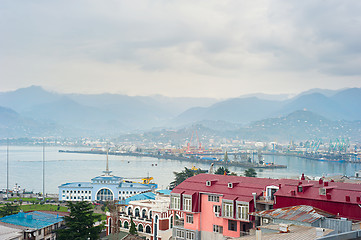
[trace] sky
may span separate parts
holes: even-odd
[[[0,6],[0,91],[8,91],[37,84],[48,90],[66,93],[118,93],[130,95],[152,95],[157,94],[176,97],[203,97],[224,98],[259,92],[271,94],[287,93],[292,94],[314,88],[339,89],[349,87],[361,87],[361,0],[342,1],[302,0],[264,0],[235,1],[223,0],[184,0],[180,1],[170,0],[133,1],[113,0],[56,0],[52,1],[2,0]]]

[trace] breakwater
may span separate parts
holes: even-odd
[[[162,159],[174,160],[191,162],[196,164],[198,162],[203,163],[207,163],[216,165],[220,166],[221,165],[242,167],[243,168],[257,168],[264,169],[283,168],[287,168],[287,165],[272,164],[274,163],[268,164],[259,164],[251,162],[245,161],[223,161],[208,159],[197,156],[179,156],[168,154],[157,154],[147,153],[125,152],[117,152],[109,151],[108,154],[111,155],[128,156],[145,157],[149,157],[153,158]],[[59,150],[59,152],[64,153],[69,153],[92,154],[107,154],[107,151],[101,151],[97,150],[93,151],[71,150]]]

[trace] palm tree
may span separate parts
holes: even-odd
[[[171,190],[175,188],[178,185],[188,178],[194,176],[203,172],[205,172],[200,169],[194,171],[186,167],[184,168],[186,169],[180,172],[173,172],[175,176],[175,180],[170,183],[170,187],[169,187]]]
[[[251,168],[246,170],[245,169],[244,175],[247,177],[256,177],[257,175],[257,171],[256,173],[255,169]]]

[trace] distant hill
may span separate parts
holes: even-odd
[[[129,96],[118,94],[63,94],[47,91],[37,85],[12,91],[0,93],[0,106],[14,110],[7,113],[3,109],[3,129],[8,125],[9,129],[14,128],[18,129],[31,127],[36,134],[45,132],[46,129],[37,131],[35,126],[52,126],[55,133],[65,136],[69,133],[73,135],[113,136],[136,131],[148,131],[152,129],[161,129],[165,127],[173,129],[183,128],[198,124],[205,128],[220,132],[230,131],[227,134],[238,129],[246,136],[257,137],[252,131],[258,132],[256,125],[252,124],[263,119],[276,119],[296,112],[305,110],[316,113],[330,121],[342,121],[346,124],[361,120],[361,88],[356,88],[337,90],[313,89],[286,100],[286,95],[251,94],[247,96],[216,101],[218,100],[210,98],[175,98],[160,96]],[[239,126],[249,125],[250,127],[247,131]],[[10,125],[14,122],[18,122],[18,126]],[[11,116],[14,120],[9,120]]]
[[[8,108],[0,107],[0,134],[3,138],[34,137],[42,137],[51,135],[52,136],[58,136],[64,133],[64,129],[55,124],[39,122],[22,116],[13,110]],[[69,131],[69,136],[72,136]]]
[[[356,111],[361,108],[361,88],[355,88],[337,91],[329,90],[321,90],[330,96],[326,96],[321,93],[317,93],[315,89],[308,94],[302,93],[290,99],[279,101],[261,99],[257,97],[241,98],[228,99],[214,104],[210,107],[189,109],[178,116],[168,123],[175,125],[182,123],[189,123],[207,120],[216,121],[225,121],[244,124],[266,118],[272,117],[283,116],[299,110],[308,110],[319,114],[327,118],[334,120],[347,120],[352,121],[357,120],[361,120],[361,111]]]

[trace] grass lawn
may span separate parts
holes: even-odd
[[[28,211],[36,211],[41,210],[48,211],[52,211],[67,212],[67,207],[60,206],[48,204],[41,205],[37,204],[34,205],[32,204],[30,205],[21,205],[20,208],[21,209],[25,212]],[[58,209],[59,207],[59,211]]]
[[[43,201],[36,198],[25,198],[15,197],[11,197],[13,198],[9,198],[9,199],[5,201],[12,201],[17,200],[18,202],[21,198],[23,202],[27,202],[28,200],[28,202],[35,201],[33,202],[38,202]],[[49,200],[52,198],[45,198],[45,200]]]

